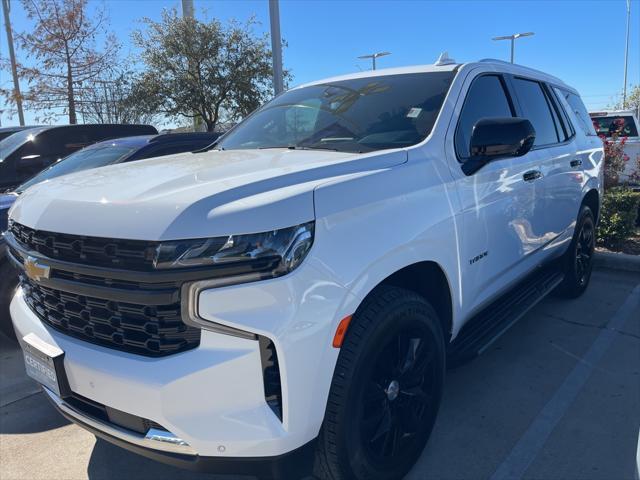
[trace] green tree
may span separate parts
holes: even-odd
[[[172,116],[192,118],[199,117],[206,125],[208,131],[212,131],[219,122],[236,121],[249,113],[267,100],[271,95],[272,74],[271,57],[267,35],[257,36],[252,32],[256,21],[251,20],[244,24],[233,21],[226,25],[216,20],[206,21],[190,18],[183,18],[174,9],[163,11],[161,20],[157,22],[147,18],[143,19],[147,29],[136,31],[133,36],[134,43],[141,49],[141,59],[146,68],[140,77],[137,87],[137,95],[146,102],[146,110]]]

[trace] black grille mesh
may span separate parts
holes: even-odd
[[[27,250],[34,251],[52,259],[96,266],[148,271],[153,269],[153,262],[158,242],[133,240],[113,239],[56,233],[36,230],[12,221],[9,226],[9,230],[19,244]]]
[[[67,334],[90,342],[117,349],[148,356],[163,356],[187,350],[195,347],[199,344],[201,330],[182,323],[180,302],[168,305],[151,306],[119,302],[63,292],[39,285],[22,276],[21,280],[25,301],[44,323]]]

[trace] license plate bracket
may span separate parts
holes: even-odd
[[[56,346],[50,345],[33,333],[31,333],[22,337],[21,345],[25,362],[26,374],[61,398],[69,397],[71,393],[64,368],[64,352]]]

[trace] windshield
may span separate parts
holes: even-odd
[[[599,137],[603,135],[609,137],[615,134],[622,136],[629,136],[633,137],[638,136],[636,125],[632,116],[609,116],[605,117],[592,117],[593,124]]]
[[[27,188],[37,183],[55,178],[59,176],[83,170],[109,165],[117,162],[134,152],[139,148],[131,147],[106,145],[102,147],[92,147],[83,149],[64,158],[25,182],[16,189],[19,194]]]
[[[384,149],[406,147],[418,143],[428,136],[434,124],[455,72],[431,72],[350,79],[294,89],[279,96],[252,115],[236,128],[227,134],[217,147],[223,149],[254,149],[277,148],[326,149],[347,152],[365,152]]]
[[[32,128],[19,131],[12,134],[1,141],[0,142],[0,161],[6,158],[29,140],[30,142],[36,135],[45,130],[48,127],[42,127],[40,128]]]

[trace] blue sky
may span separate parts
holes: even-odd
[[[370,63],[355,57],[374,51],[391,50],[392,55],[379,60],[379,68],[416,64],[431,63],[445,50],[458,61],[470,61],[488,57],[508,60],[510,42],[492,42],[491,37],[518,32],[535,31],[535,36],[518,40],[516,47],[516,62],[556,75],[579,90],[590,109],[600,109],[611,103],[622,90],[626,8],[624,0],[585,1],[581,0],[418,1],[314,0],[280,0],[281,32],[289,45],[284,52],[284,64],[294,75],[294,84],[334,75],[370,68]],[[141,26],[139,21],[144,15],[157,20],[163,8],[180,7],[180,0],[104,0],[110,17],[112,30],[129,52],[131,32]],[[258,30],[269,31],[268,0],[194,0],[198,18],[238,19],[243,21],[254,15],[261,24]],[[631,39],[629,57],[629,84],[640,84],[640,0],[632,0]],[[12,20],[15,31],[25,30],[29,26],[18,0],[12,0]],[[6,57],[6,36],[3,28],[0,38],[0,54]],[[10,86],[10,73],[2,70],[0,81],[3,86]],[[17,124],[17,118],[10,119],[2,113],[2,126]],[[32,112],[26,112],[27,120],[34,118]],[[103,0],[90,0],[93,7]]]

